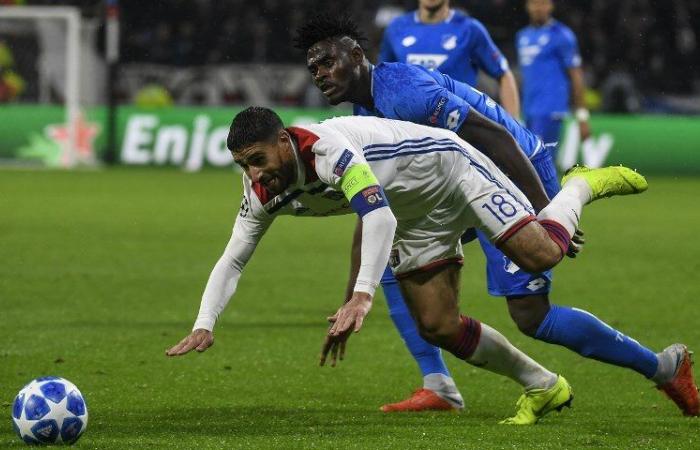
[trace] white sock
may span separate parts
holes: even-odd
[[[668,347],[661,352],[657,353],[658,365],[656,373],[651,379],[658,385],[662,385],[672,380],[676,374],[676,373],[684,355],[685,347],[681,344],[675,344]]]
[[[539,220],[550,220],[558,223],[564,227],[569,234],[569,237],[572,237],[579,223],[583,206],[591,200],[591,190],[586,181],[580,178],[572,178],[563,186],[561,190],[544,209],[541,210],[537,217]]]
[[[453,379],[450,377],[440,373],[434,373],[424,376],[424,383],[423,387],[434,392],[447,401],[455,407],[460,409],[464,407],[464,401]]]
[[[424,383],[423,387],[430,390],[434,391],[438,391],[442,389],[448,388],[448,389],[452,388],[456,389],[456,386],[452,378],[441,373],[432,373],[424,376]]]
[[[526,391],[533,389],[547,389],[553,386],[557,380],[557,375],[547,370],[531,358],[515,347],[500,333],[482,322],[480,340],[474,352],[467,362],[495,373],[509,377],[524,387]]]

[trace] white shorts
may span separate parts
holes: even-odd
[[[427,270],[446,263],[462,263],[463,253],[460,238],[464,231],[472,227],[480,229],[495,243],[503,242],[523,226],[536,219],[531,204],[515,185],[489,161],[471,161],[465,157],[463,175],[454,192],[448,196],[428,215],[417,219],[400,221],[397,227],[389,264],[397,278],[420,270]]]

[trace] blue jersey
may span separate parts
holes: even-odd
[[[469,85],[456,81],[440,72],[419,66],[400,63],[382,63],[371,69],[372,94],[374,109],[370,110],[358,105],[354,105],[354,115],[368,115],[402,120],[425,125],[449,129],[455,131],[459,129],[466,118],[470,110],[474,109],[491,120],[503,126],[515,139],[528,158],[532,159],[543,147],[541,140],[521,125],[490,97]]]
[[[524,113],[526,117],[541,116],[561,116],[569,112],[570,84],[568,69],[581,66],[581,59],[578,49],[576,37],[570,29],[556,20],[552,20],[540,27],[529,26],[519,31],[516,36],[516,42],[523,83],[523,99]]]
[[[483,25],[477,20],[457,11],[451,10],[448,18],[443,22],[435,24],[421,23],[417,11],[405,14],[395,19],[385,30],[379,56],[379,62],[397,62],[420,65],[429,69],[435,69],[456,79],[476,86],[478,68],[482,70],[492,77],[499,80],[508,69],[508,62],[494,43]]]

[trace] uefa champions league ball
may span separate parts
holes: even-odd
[[[35,379],[24,387],[15,398],[12,409],[12,416],[14,428],[19,437],[28,444],[49,444],[60,443],[71,444],[77,441],[86,428],[88,420],[88,413],[85,401],[81,393],[75,385],[60,377],[49,376]]]

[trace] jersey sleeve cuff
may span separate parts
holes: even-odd
[[[197,329],[204,329],[211,332],[213,330],[216,320],[217,319],[212,318],[202,317],[198,317],[194,324],[193,328],[192,329],[193,331]]]
[[[356,292],[363,292],[368,294],[373,297],[376,290],[377,284],[368,281],[357,279],[353,290]]]

